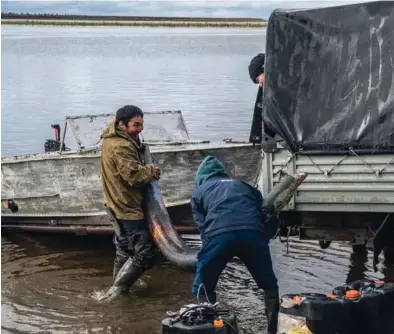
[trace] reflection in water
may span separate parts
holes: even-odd
[[[350,255],[349,272],[347,276],[346,283],[365,278],[365,273],[367,270],[368,253],[367,249],[364,248],[359,251],[354,252]]]
[[[2,237],[2,333],[10,332],[91,333],[95,332],[114,333],[159,333],[160,323],[167,310],[176,310],[185,304],[194,301],[190,291],[194,273],[179,270],[163,260],[157,267],[144,276],[147,286],[135,286],[129,296],[110,304],[99,302],[98,297],[105,292],[111,283],[112,265],[114,251],[110,237],[43,236],[24,234],[10,234]],[[286,254],[286,246],[275,240],[271,244],[274,269],[280,282],[280,293],[309,291],[330,293],[333,287],[343,283],[362,278],[393,279],[393,267],[384,262],[375,274],[371,268],[372,254],[362,253],[353,254],[350,247],[336,243],[326,250],[321,250],[315,242],[308,241],[290,240],[289,254]],[[234,259],[222,274],[218,287],[218,297],[223,306],[231,307],[236,312],[243,333],[254,333],[265,328],[264,306],[263,297],[248,272],[238,259]],[[199,247],[199,242],[196,237],[190,237],[185,240],[193,247]]]

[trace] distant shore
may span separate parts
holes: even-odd
[[[218,28],[262,28],[266,27],[266,24],[252,23],[226,23],[222,22],[218,23],[202,22],[152,22],[115,22],[103,21],[99,22],[77,21],[61,21],[47,20],[43,21],[39,20],[2,20],[2,25],[42,25],[61,26],[109,26],[132,27],[195,27]]]
[[[206,27],[210,28],[214,27],[221,28],[259,28],[266,27],[267,21],[262,19],[250,18],[209,18],[187,17],[150,17],[128,16],[113,16],[91,15],[69,15],[47,14],[31,14],[1,13],[2,24],[15,25],[44,25],[67,26],[114,26],[137,27]]]

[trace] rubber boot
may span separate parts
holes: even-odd
[[[130,288],[140,277],[144,273],[146,269],[143,267],[137,265],[130,256],[120,270],[115,278],[113,285],[109,290],[107,295],[110,299],[114,298],[123,294],[127,294]]]
[[[279,299],[279,294],[277,289],[273,290],[269,290],[265,291],[265,313],[267,318],[268,328],[268,334],[276,334],[277,332],[278,323],[279,305],[280,304]]]
[[[116,251],[116,256],[114,261],[113,276],[113,282],[115,282],[115,279],[118,273],[124,264],[127,260],[129,256],[126,252],[119,248],[117,248]]]

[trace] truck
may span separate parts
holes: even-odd
[[[322,249],[329,247],[332,241],[349,242],[355,251],[374,250],[374,269],[382,252],[388,260],[394,257],[394,2],[374,2],[301,10],[274,10],[268,20],[265,59],[264,82],[261,119],[263,124],[261,132],[250,137],[260,138],[263,158],[261,184],[264,193],[269,193],[284,175],[307,171],[308,176],[289,203],[280,214],[282,234],[297,236],[301,239],[317,240]]]

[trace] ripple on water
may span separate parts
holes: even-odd
[[[161,321],[167,310],[177,310],[183,305],[194,301],[191,292],[193,273],[180,270],[164,262],[142,277],[147,286],[136,285],[128,296],[110,304],[99,300],[110,287],[114,249],[110,238],[102,237],[60,237],[53,241],[54,237],[24,236],[2,237],[2,332],[58,333],[158,333]],[[393,267],[380,265],[378,273],[372,272],[372,254],[352,254],[351,248],[344,244],[334,243],[327,250],[321,250],[315,242],[290,239],[289,244],[289,254],[286,253],[286,245],[274,240],[270,245],[275,272],[278,278],[281,294],[295,292],[319,292],[330,293],[333,287],[346,281],[362,278],[383,279],[393,275]],[[264,302],[263,294],[257,287],[251,275],[236,257],[226,268],[221,276],[218,286],[218,297],[222,306],[231,308],[236,312],[242,333],[254,333],[265,329]],[[201,242],[195,237],[189,237],[185,239],[192,248],[198,248]]]

